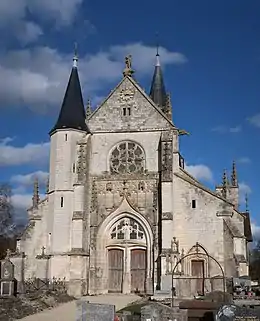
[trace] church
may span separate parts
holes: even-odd
[[[230,173],[224,172],[222,182],[214,191],[207,188],[185,170],[185,161],[179,151],[179,136],[189,134],[175,125],[170,95],[166,92],[159,54],[157,54],[150,92],[146,93],[138,83],[133,69],[131,56],[125,57],[125,66],[121,80],[100,105],[93,110],[89,102],[84,106],[78,71],[78,56],[74,56],[72,70],[58,118],[50,132],[50,161],[48,187],[45,198],[40,200],[38,186],[35,182],[32,206],[28,211],[29,223],[18,244],[17,254],[12,257],[18,265],[19,253],[23,253],[24,279],[37,278],[52,280],[53,278],[65,280],[69,293],[76,296],[110,293],[138,293],[152,295],[159,291],[171,292],[172,286],[176,289],[176,295],[186,297],[218,289],[223,290],[227,281],[235,277],[248,276],[249,259],[248,254],[248,245],[252,240],[249,211],[241,212],[239,208],[239,187],[235,162],[231,167]]]

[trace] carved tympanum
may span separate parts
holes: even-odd
[[[135,221],[135,220],[128,218],[124,218],[119,221],[116,224],[112,229],[111,235],[111,239],[124,240],[145,240],[144,230],[143,229],[140,224]]]

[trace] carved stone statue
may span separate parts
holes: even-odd
[[[125,57],[125,68],[123,72],[123,74],[126,78],[126,76],[130,76],[135,72],[132,69],[132,57],[131,55],[127,55],[129,56]]]
[[[172,253],[179,253],[179,243],[176,239],[176,237],[173,237],[172,241],[171,242],[171,249]]]
[[[130,240],[130,235],[132,231],[132,227],[130,225],[130,221],[127,217],[124,221],[124,225],[122,229],[123,232],[125,237],[125,240]]]
[[[132,57],[133,56],[129,55],[125,57],[125,65],[127,69],[131,69],[132,61]]]

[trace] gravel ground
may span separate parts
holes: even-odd
[[[69,296],[66,294],[58,294],[54,292],[46,292],[44,293],[40,293],[15,297],[13,298],[4,298],[0,299],[0,321],[10,321],[20,319],[33,314],[38,313],[47,309],[55,307],[62,303],[69,302],[74,300],[74,298]]]

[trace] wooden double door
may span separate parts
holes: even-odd
[[[136,292],[145,293],[146,264],[146,250],[142,249],[132,249],[130,252],[130,256],[126,255],[126,251],[119,249],[110,249],[108,252],[108,287],[109,292],[119,293],[123,293],[123,284],[125,275],[130,274],[131,278],[129,286],[131,292]],[[130,267],[129,272],[127,269]]]

